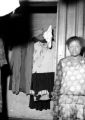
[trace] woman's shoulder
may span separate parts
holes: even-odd
[[[71,57],[69,56],[66,57],[61,59],[60,62],[62,63],[69,62],[71,59]]]
[[[62,67],[66,67],[67,65],[71,65],[71,56],[67,56],[67,57],[61,59],[60,62]]]

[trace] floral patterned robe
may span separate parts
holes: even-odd
[[[56,119],[63,120],[76,120],[74,119],[84,120],[85,118],[85,58],[80,56],[78,60],[74,62],[72,58],[73,57],[67,57],[67,58],[60,60],[60,62],[58,64],[57,68],[57,72],[56,79],[54,83],[53,95],[52,99],[54,104],[53,109],[54,120],[58,120]]]

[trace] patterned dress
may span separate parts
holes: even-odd
[[[54,104],[53,108],[53,112],[54,120],[84,120],[85,118],[85,58],[83,57],[79,57],[79,59],[75,61],[71,58],[73,57],[67,57],[67,58],[60,60],[60,61],[57,67],[57,74],[56,79],[54,83],[53,95],[52,99]]]

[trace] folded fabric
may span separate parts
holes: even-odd
[[[49,48],[51,48],[52,36],[52,25],[50,25],[48,29],[43,35],[44,39],[47,41],[48,47]]]

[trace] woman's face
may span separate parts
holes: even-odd
[[[69,48],[69,51],[72,56],[76,56],[80,54],[81,50],[81,46],[79,42],[77,41],[72,41],[69,45],[68,50]]]

